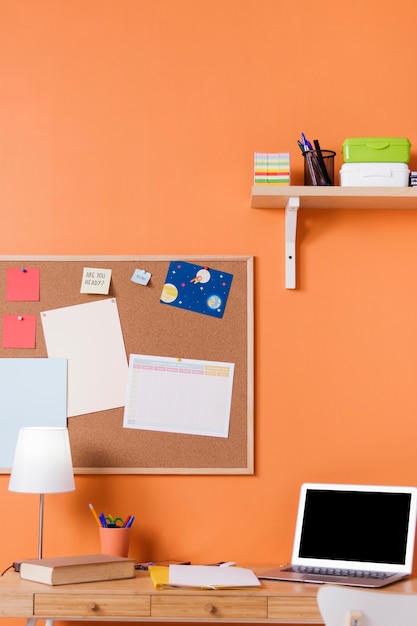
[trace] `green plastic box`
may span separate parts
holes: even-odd
[[[368,162],[385,162],[408,163],[410,159],[410,152],[411,142],[406,138],[384,137],[360,137],[356,138],[348,138],[343,143],[343,153],[344,161],[348,163],[357,162],[355,163]]]

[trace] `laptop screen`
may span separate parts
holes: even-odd
[[[416,519],[416,488],[362,486],[354,485],[332,485],[306,484],[302,486],[292,563],[344,567],[401,572],[410,572],[412,565]]]

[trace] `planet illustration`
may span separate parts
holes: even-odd
[[[219,309],[222,303],[221,299],[218,295],[212,294],[207,300],[207,306],[211,309]]]
[[[171,303],[175,301],[177,299],[178,295],[178,290],[176,286],[170,283],[165,283],[160,298],[162,302],[167,303]]]
[[[196,277],[198,277],[200,283],[206,283],[210,280],[211,276],[209,270],[205,269],[201,269],[196,273]]]

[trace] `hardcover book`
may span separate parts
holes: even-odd
[[[133,578],[135,574],[135,563],[134,559],[103,554],[86,555],[48,558],[26,560],[21,562],[20,573],[22,579],[52,585],[58,585]]]

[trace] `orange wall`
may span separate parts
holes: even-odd
[[[301,131],[337,152],[336,171],[341,163],[341,144],[347,136],[388,135],[409,137],[413,144],[411,168],[417,169],[417,122],[415,100],[415,29],[417,6],[414,0],[351,0],[346,6],[327,0],[321,2],[265,0],[0,0],[0,249],[2,254],[169,254],[250,254],[255,256],[255,407],[255,476],[76,476],[76,492],[46,497],[44,556],[98,550],[97,528],[86,505],[91,499],[99,510],[136,513],[132,554],[139,559],[186,557],[197,563],[218,560],[277,563],[289,558],[298,490],[304,480],[416,485],[417,399],[415,377],[417,346],[417,211],[302,211],[298,220],[298,290],[284,290],[284,211],[250,209],[254,151],[291,151],[293,184],[302,182],[302,159],[296,143]],[[5,569],[14,558],[37,555],[37,497],[9,493],[7,475],[0,478],[2,520],[1,565]]]

